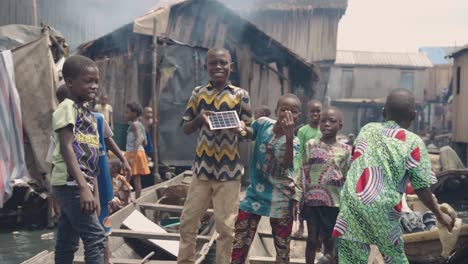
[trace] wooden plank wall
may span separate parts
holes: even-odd
[[[32,24],[32,0],[1,0],[0,7],[0,25],[17,24],[25,24],[29,25]]]

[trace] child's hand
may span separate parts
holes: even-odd
[[[246,126],[244,121],[240,121],[240,126],[236,128],[231,129],[231,131],[232,131],[237,134],[243,136],[245,136],[247,132],[246,131]]]
[[[209,116],[215,114],[213,113],[215,112],[211,111],[202,110],[197,117],[198,118],[199,118],[203,125],[204,124],[208,126],[209,126],[209,118],[208,118]]]
[[[96,208],[95,213],[96,211],[97,216],[99,216],[101,212],[101,207],[99,199],[99,197],[97,197],[96,201],[95,199]]]
[[[293,117],[291,111],[285,111],[286,116],[281,121],[280,126],[286,138],[293,138],[295,126]]]
[[[128,180],[132,175],[131,167],[130,167],[129,163],[125,158],[122,163],[122,167],[124,175]]]
[[[291,214],[294,221],[298,220],[297,219],[298,211],[298,202],[296,200],[292,200],[291,210]]]
[[[80,204],[81,212],[86,215],[90,215],[96,211],[96,202],[92,193],[90,189],[87,186],[83,188],[80,188]]]

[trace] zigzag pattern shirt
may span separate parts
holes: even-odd
[[[244,169],[240,161],[238,149],[238,135],[229,130],[211,130],[207,125],[203,125],[199,132],[193,168],[195,174],[201,179],[205,179],[222,181],[239,180],[244,171]],[[219,112],[220,111],[236,111],[240,119],[249,127],[252,122],[252,111],[249,94],[246,90],[229,84],[224,88],[220,90],[214,89],[210,82],[207,85],[198,87],[194,89],[188,103],[185,113],[183,117],[184,121],[192,121],[202,110]]]

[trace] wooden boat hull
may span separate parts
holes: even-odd
[[[433,230],[403,235],[403,239],[405,244],[405,253],[411,263],[418,264],[458,263],[468,263],[468,225],[464,224],[462,228],[455,250],[451,257],[447,261],[440,257],[442,250],[442,245],[439,239],[438,232],[437,230]]]
[[[187,185],[190,183],[191,172],[185,172],[168,181],[144,189],[140,198],[110,216],[111,225],[114,232],[109,238],[109,246],[112,258],[112,263],[119,264],[140,263],[144,257],[154,251],[154,255],[144,263],[148,264],[157,263],[175,263],[175,256],[166,252],[153,243],[148,242],[148,238],[156,238],[159,240],[178,241],[178,233],[174,232],[164,234],[152,232],[142,232],[126,230],[123,223],[134,211],[138,211],[145,215],[148,219],[157,221],[161,219],[161,215],[156,212],[165,212],[169,211],[171,216],[180,214],[182,206],[164,204],[160,206],[156,206],[160,200],[165,195],[164,191],[169,189],[178,193],[185,193],[180,189],[189,189],[174,186]],[[203,234],[197,241],[197,263],[204,261],[215,240],[216,234],[212,225],[208,225],[203,229]],[[53,264],[53,252],[42,252],[28,261],[22,262],[25,264]],[[75,255],[75,263],[83,263],[83,248],[81,247]],[[209,210],[206,215],[210,215],[213,210]],[[185,200],[180,198],[179,204]]]
[[[462,227],[457,245],[451,257],[447,260],[442,259],[440,255],[442,251],[442,247],[437,230],[427,231],[403,235],[403,239],[405,243],[405,253],[411,264],[464,264],[468,263],[468,225],[464,224]],[[274,263],[275,251],[268,218],[264,217],[260,222],[258,229],[250,250],[249,259],[249,264],[259,264]],[[305,238],[291,240],[291,263],[295,263],[300,264],[305,263]],[[383,260],[379,254],[370,258],[368,264],[384,264]]]

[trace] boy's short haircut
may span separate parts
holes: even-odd
[[[69,95],[69,91],[67,86],[65,85],[67,84],[62,84],[57,88],[56,93],[57,101],[58,99],[59,103],[70,97]]]
[[[141,105],[139,103],[135,102],[129,102],[131,103],[127,103],[126,106],[128,108],[133,112],[137,114],[137,117],[141,116],[142,112],[143,114],[143,109]]]
[[[229,61],[232,61],[232,58],[230,53],[227,49],[220,47],[213,47],[211,48],[207,51],[205,60],[207,61],[208,57],[208,55],[213,53],[222,52],[228,55]]]
[[[323,106],[322,102],[318,100],[314,99],[312,99],[307,102],[307,107],[311,107],[312,105],[317,104],[321,106]]]
[[[328,111],[332,110],[336,112],[339,116],[342,122],[343,120],[343,115],[342,111],[338,108],[334,106],[329,106],[327,107],[320,112],[325,113]]]
[[[258,108],[262,109],[265,116],[268,117],[271,115],[271,111],[268,106],[264,105],[262,105]]]
[[[109,168],[112,169],[114,168],[120,171],[121,169],[122,164],[120,160],[118,159],[111,159],[107,162],[109,163]]]
[[[91,59],[87,57],[79,55],[75,55],[66,59],[62,69],[62,74],[64,79],[73,79],[77,77],[85,68],[90,67],[97,67],[96,63]]]
[[[278,100],[276,108],[278,108],[279,104],[281,100],[289,98],[292,99],[296,100],[300,103],[298,104],[301,105],[301,101],[298,96],[292,93],[287,93],[283,95],[278,99]]]

